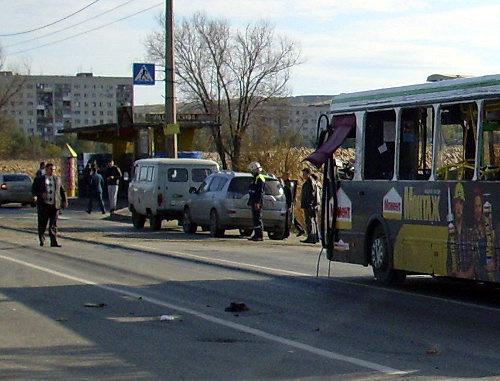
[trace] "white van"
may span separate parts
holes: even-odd
[[[189,196],[189,189],[200,185],[207,176],[219,169],[218,164],[212,160],[194,159],[153,158],[134,161],[133,176],[128,189],[128,197],[129,209],[132,213],[133,227],[142,228],[147,217],[150,221],[150,225],[153,230],[160,230],[162,220],[182,220],[184,206]]]

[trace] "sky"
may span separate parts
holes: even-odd
[[[236,29],[265,19],[273,25],[277,34],[287,37],[299,43],[303,63],[293,69],[289,85],[291,95],[329,95],[374,89],[423,83],[430,74],[455,74],[476,76],[500,73],[500,22],[500,0],[275,0],[172,0],[176,20],[181,20],[201,11],[211,18],[224,18]],[[3,70],[28,68],[33,75],[74,75],[79,72],[93,72],[94,76],[132,76],[132,64],[146,62],[145,41],[148,35],[159,28],[157,17],[165,8],[165,0],[20,0],[16,1],[0,0],[0,44],[5,62]],[[134,86],[135,104],[163,104],[163,81],[154,86]]]

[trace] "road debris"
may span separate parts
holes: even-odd
[[[181,316],[179,315],[161,315],[160,317],[160,321],[171,321],[180,320],[181,322]]]
[[[225,311],[228,312],[244,312],[249,310],[245,303],[241,302],[231,302],[229,306],[225,308]]]
[[[84,305],[85,307],[102,308],[106,306],[108,306],[104,303],[85,303]]]

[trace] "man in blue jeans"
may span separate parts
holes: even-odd
[[[103,194],[104,180],[102,176],[98,173],[96,167],[91,167],[90,171],[89,182],[89,196],[87,209],[87,213],[91,214],[92,210],[93,198],[97,201],[98,205],[101,210],[102,214],[105,214],[105,209],[102,194]]]

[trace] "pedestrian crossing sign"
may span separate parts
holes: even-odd
[[[155,64],[137,63],[133,63],[133,85],[155,85]]]

